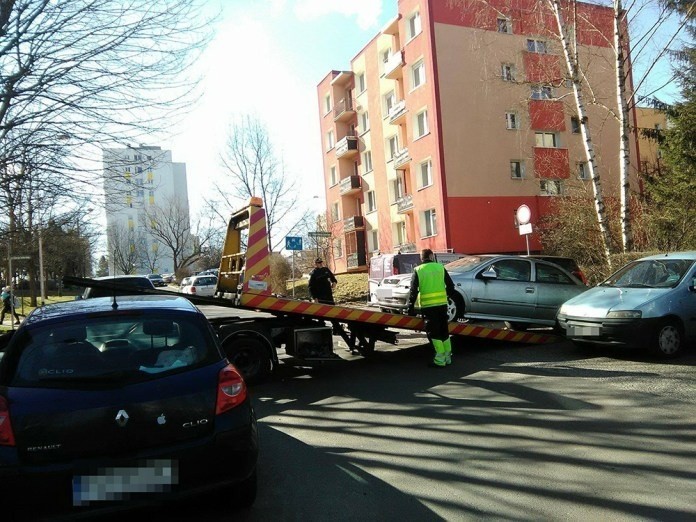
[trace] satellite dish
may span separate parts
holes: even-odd
[[[518,224],[523,225],[529,223],[531,218],[531,210],[527,205],[523,204],[524,205],[520,205],[516,211],[516,217]]]

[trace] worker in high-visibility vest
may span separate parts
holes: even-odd
[[[448,328],[447,307],[448,293],[454,293],[454,285],[452,280],[443,265],[434,260],[434,255],[431,249],[422,249],[421,254],[421,264],[416,267],[412,276],[410,289],[408,313],[413,316],[414,306],[425,319],[426,331],[435,351],[434,359],[429,366],[440,368],[450,364],[452,360],[451,345]]]

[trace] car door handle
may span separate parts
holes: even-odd
[[[526,287],[526,293],[534,293],[535,290],[534,287]]]

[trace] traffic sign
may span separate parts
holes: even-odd
[[[294,251],[302,250],[302,238],[298,236],[286,236],[286,242],[285,249]]]
[[[308,236],[311,238],[327,238],[331,237],[331,233],[330,232],[320,231],[316,231],[314,232],[308,232]]]
[[[516,211],[516,219],[520,225],[524,225],[529,223],[531,218],[531,210],[527,205],[523,204],[518,207]]]

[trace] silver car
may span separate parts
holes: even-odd
[[[674,357],[680,353],[687,342],[696,340],[696,251],[671,253],[647,257],[629,263],[597,286],[563,304],[559,311],[558,322],[568,338],[579,344],[613,345],[651,348],[658,354],[665,357]]]
[[[586,286],[577,278],[559,266],[545,261],[519,256],[493,255],[464,256],[445,266],[455,285],[456,293],[450,296],[448,306],[448,318],[451,322],[462,318],[483,320],[508,321],[514,329],[523,329],[531,325],[554,326],[557,312],[560,305],[569,299],[587,290]],[[401,311],[406,309],[410,290],[410,274],[386,278],[376,291],[378,305],[385,311]]]

